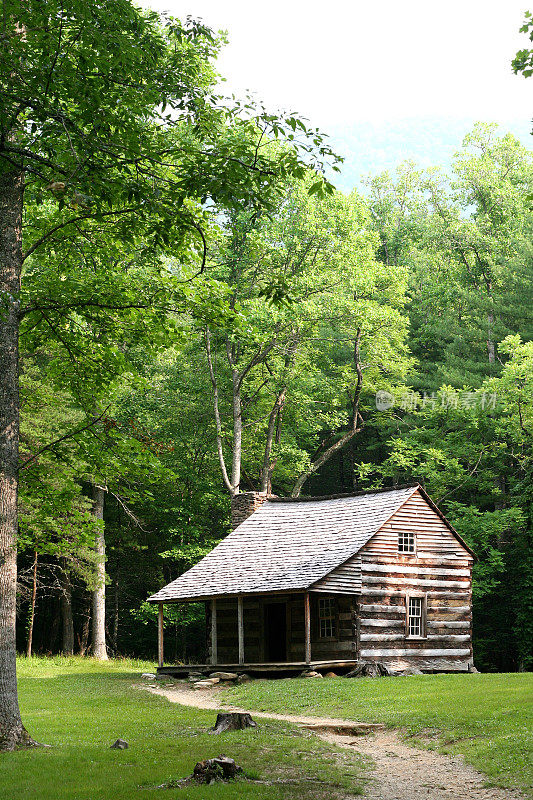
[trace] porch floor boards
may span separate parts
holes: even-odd
[[[157,668],[157,674],[161,676],[167,675],[171,677],[185,677],[192,672],[203,674],[219,671],[232,672],[238,674],[245,673],[259,675],[277,674],[284,673],[293,675],[304,670],[329,671],[341,670],[346,671],[355,667],[359,662],[355,660],[321,660],[323,661],[299,662],[275,662],[232,664],[223,663],[209,664],[165,665]]]

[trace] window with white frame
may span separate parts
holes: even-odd
[[[335,604],[334,598],[319,598],[319,605],[318,609],[319,613],[319,634],[320,638],[333,638],[335,634],[336,621]]]
[[[415,554],[415,536],[414,532],[410,531],[400,531],[398,534],[398,553],[408,553]]]
[[[407,636],[415,638],[425,638],[426,620],[426,600],[425,596],[409,596],[407,599],[406,609],[407,615]]]

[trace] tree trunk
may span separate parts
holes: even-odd
[[[362,428],[364,422],[359,410],[359,405],[363,382],[363,376],[360,358],[360,349],[361,329],[358,327],[355,341],[354,350],[354,362],[355,370],[357,375],[356,384],[352,401],[352,410],[351,429],[312,461],[306,470],[300,474],[295,484],[291,493],[291,497],[299,497],[302,489],[307,480],[318,471],[319,468],[328,461],[334,454],[338,452],[347,444],[351,442],[356,435]]]
[[[89,639],[89,632],[90,628],[91,616],[92,598],[89,598],[88,600],[86,612],[82,628],[81,635],[78,635],[79,650],[80,656],[85,656],[87,650]]]
[[[487,347],[489,364],[494,364],[496,359],[496,351],[495,344],[493,336],[494,326],[494,315],[492,312],[488,312],[487,317],[487,331],[488,335],[487,342]]]
[[[17,565],[16,543],[18,524],[17,512],[19,439],[19,374],[18,351],[21,270],[22,266],[22,217],[24,182],[22,171],[0,171],[0,750],[11,750],[18,746],[33,743],[23,726],[18,703],[16,672],[16,599]]]
[[[104,514],[104,489],[93,484],[93,514],[98,521],[99,525],[96,537],[95,550],[97,557],[97,584],[92,596],[92,656],[103,661],[108,659],[106,646],[105,627],[105,538],[103,518]]]
[[[240,489],[242,448],[242,412],[241,389],[241,378],[237,371],[234,367],[232,370],[233,392],[232,410],[233,412],[233,444],[232,465],[231,482],[234,494],[238,494]]]
[[[67,569],[66,560],[62,559],[60,576],[61,586],[61,598],[62,636],[62,654],[71,656],[74,652],[74,629],[72,607],[72,589],[69,575]]]
[[[230,494],[233,494],[233,488],[230,481],[225,462],[223,451],[223,442],[222,427],[219,408],[219,403],[218,388],[211,351],[211,346],[210,331],[206,327],[205,332],[206,351],[209,371],[213,389],[213,399],[216,428],[216,439],[218,456],[224,482]]]
[[[278,393],[268,421],[264,454],[263,463],[261,474],[260,491],[269,494],[271,493],[272,476],[277,462],[271,463],[271,454],[274,441],[279,444],[281,433],[281,423],[283,410],[294,365],[295,357],[300,340],[299,332],[293,328],[293,337],[288,345],[285,357],[285,373],[284,384]]]
[[[271,464],[271,457],[274,438],[287,391],[287,386],[284,386],[277,396],[269,417],[267,428],[263,463],[260,480],[260,491],[265,493],[270,494],[271,488],[272,475],[275,464]]]
[[[112,643],[114,655],[115,657],[118,652],[118,643],[119,621],[119,575],[118,564],[117,562],[114,583],[114,615],[113,624]]]
[[[36,602],[37,588],[38,553],[36,550],[34,556],[32,590],[30,613],[30,618],[28,632],[26,655],[29,659],[32,654],[32,644],[34,623]]]

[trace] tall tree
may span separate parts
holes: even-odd
[[[411,325],[410,346],[419,363],[419,388],[433,392],[442,384],[480,386],[486,376],[498,374],[500,366],[496,358],[496,343],[510,333],[519,332],[527,338],[533,333],[530,239],[532,220],[529,198],[533,184],[533,162],[530,153],[511,135],[500,135],[495,125],[478,124],[463,142],[463,147],[455,157],[451,177],[435,169],[423,171],[411,164],[401,165],[394,181],[386,174],[371,180],[371,208],[381,241],[379,256],[386,263],[399,263],[408,269]]]
[[[242,326],[232,331],[205,329],[206,358],[213,392],[217,450],[225,486],[232,495],[239,493],[245,467],[246,482],[268,492],[273,481],[298,496],[307,480],[359,433],[363,422],[363,398],[377,389],[402,380],[409,362],[405,349],[405,319],[402,314],[404,280],[402,270],[386,269],[374,259],[375,237],[370,233],[366,205],[355,194],[348,199],[339,193],[323,200],[309,195],[305,181],[288,185],[286,198],[276,213],[263,218],[242,213],[229,218],[211,273],[227,286],[233,308],[244,318]]]
[[[92,489],[93,513],[98,525],[95,550],[97,559],[96,587],[93,591],[92,614],[92,654],[97,660],[107,660],[106,633],[106,616],[105,611],[106,607],[105,576],[105,545],[104,522],[104,503],[105,493],[103,487],[93,483]]]
[[[62,618],[63,640],[62,652],[73,653],[74,641],[71,595],[71,579],[75,574],[85,583],[94,584],[95,556],[90,551],[90,539],[94,538],[96,527],[90,513],[90,501],[82,493],[82,482],[87,472],[88,441],[82,437],[93,436],[73,395],[64,388],[57,389],[46,372],[51,353],[40,351],[31,356],[23,350],[21,360],[23,369],[20,378],[21,392],[21,429],[19,483],[18,549],[23,558],[38,557],[41,594],[59,595]],[[33,595],[33,574],[27,575],[23,572],[20,580]]]
[[[246,119],[243,106],[213,101],[211,60],[219,45],[209,29],[190,20],[187,24],[138,11],[128,0],[106,0],[95,5],[76,0],[48,2],[5,0],[0,28],[0,330],[0,664],[0,750],[32,743],[22,724],[17,702],[15,654],[15,609],[19,407],[18,394],[18,342],[21,317],[34,315],[35,324],[47,326],[49,312],[60,314],[71,308],[117,311],[163,304],[157,278],[162,276],[157,252],[171,251],[191,260],[198,257],[201,272],[205,239],[202,227],[208,208],[265,201],[279,172],[303,171],[301,151],[293,147],[274,159],[261,149],[261,139],[270,131],[282,132],[287,128],[279,119],[262,111]],[[134,300],[126,292],[104,299],[78,286],[77,297],[48,296],[21,309],[22,262],[46,251],[57,274],[62,251],[106,228],[120,238],[152,253],[152,291]],[[328,152],[319,135],[311,139],[302,123],[305,154],[319,161]],[[22,238],[25,207],[46,197],[46,213],[31,215]],[[190,296],[185,286],[179,296]]]

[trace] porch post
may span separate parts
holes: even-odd
[[[216,665],[218,660],[217,647],[217,611],[216,598],[212,598],[211,603],[211,661],[212,665]]]
[[[163,666],[164,658],[164,650],[163,633],[164,629],[163,622],[163,603],[159,603],[158,606],[158,666],[161,667]]]
[[[311,635],[310,612],[310,599],[309,592],[306,592],[304,596],[304,616],[305,638],[305,660],[306,664],[310,664],[311,660]]]
[[[238,623],[238,658],[239,664],[244,664],[244,636],[243,613],[243,597],[239,596],[237,599]]]

